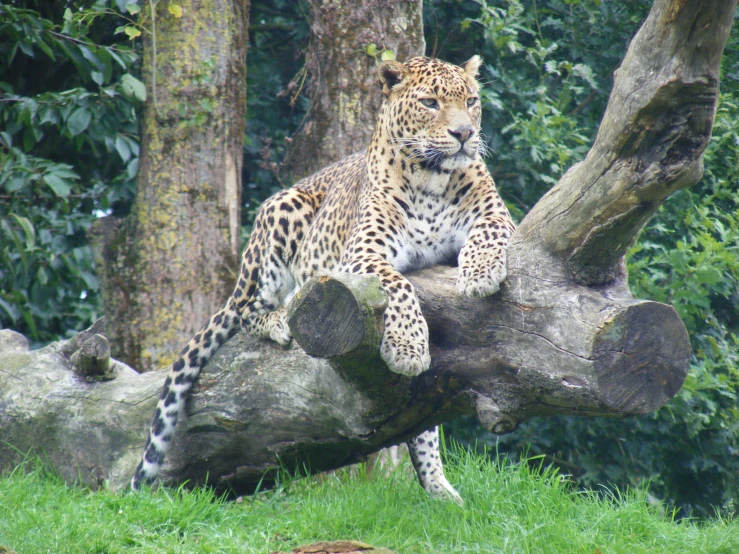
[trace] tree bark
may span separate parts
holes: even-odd
[[[619,417],[656,410],[677,392],[688,369],[690,347],[686,330],[672,307],[631,297],[627,287],[622,253],[652,212],[673,190],[695,183],[700,175],[701,154],[709,136],[718,89],[719,58],[731,26],[736,0],[658,0],[634,41],[618,74],[604,123],[592,152],[562,180],[528,215],[514,235],[509,248],[509,277],[499,293],[484,300],[457,297],[454,286],[456,268],[432,268],[410,275],[430,328],[432,368],[416,379],[391,373],[378,357],[385,297],[375,277],[338,275],[316,278],[301,289],[289,306],[290,326],[301,348],[286,349],[239,334],[226,343],[203,370],[175,436],[164,477],[171,482],[210,483],[222,491],[247,492],[273,478],[279,468],[319,471],[339,467],[453,417],[475,413],[492,432],[507,433],[527,417],[557,414]],[[109,362],[113,380],[96,379],[74,370],[69,357],[98,338],[96,328],[78,340],[28,353],[24,339],[10,331],[0,331],[0,468],[12,467],[28,451],[44,452],[51,465],[66,478],[96,485],[106,480],[115,488],[125,485],[138,462],[145,434],[164,379],[164,371],[139,375],[116,361]],[[87,348],[97,356],[99,341]]]
[[[155,3],[155,14],[148,14],[144,24],[152,33],[145,33],[142,76],[149,94],[141,118],[141,150],[137,193],[131,215],[124,220],[108,218],[99,222],[90,233],[100,279],[108,333],[115,356],[142,371],[170,364],[183,345],[221,304],[233,286],[238,262],[239,241],[242,151],[246,104],[245,78],[249,0],[221,0],[205,4],[191,0],[176,2],[182,14],[166,1]]]
[[[398,60],[403,61],[425,53],[422,14],[422,0],[364,0],[353,2],[339,2],[335,0],[309,0],[310,40],[306,55],[306,69],[309,75],[307,88],[310,98],[310,110],[308,120],[294,138],[286,163],[294,182],[326,166],[367,147],[371,138],[381,103],[376,66],[383,50],[391,51]],[[376,47],[376,58],[367,53],[371,44]]]

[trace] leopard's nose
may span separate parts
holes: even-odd
[[[463,146],[474,134],[475,130],[473,126],[468,124],[466,124],[454,129],[448,129],[448,133],[459,141]]]

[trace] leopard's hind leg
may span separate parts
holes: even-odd
[[[268,338],[284,346],[290,342],[291,336],[287,323],[283,303],[296,286],[290,267],[320,204],[320,199],[307,191],[299,189],[288,189],[276,194],[263,204],[253,228],[250,243],[254,247],[245,250],[237,290],[233,295],[237,306],[242,312],[242,324],[248,332],[261,338]]]
[[[443,469],[440,453],[440,443],[438,426],[423,433],[407,442],[412,462],[421,486],[431,495],[438,498],[451,499],[462,506],[463,500],[446,478]]]

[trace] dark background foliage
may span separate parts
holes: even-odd
[[[84,232],[95,218],[108,213],[125,214],[133,198],[138,159],[136,111],[143,97],[143,85],[137,80],[137,41],[128,40],[135,26],[135,2],[116,0],[49,2],[26,0],[0,6],[0,326],[20,330],[37,346],[87,327],[100,313],[98,286]],[[474,421],[455,421],[446,429],[469,445],[491,445],[510,456],[542,454],[583,486],[611,485],[621,487],[648,484],[652,495],[690,516],[735,511],[739,485],[739,209],[737,194],[739,171],[739,35],[735,29],[724,56],[721,99],[712,140],[705,157],[705,176],[695,188],[675,194],[650,222],[630,252],[628,261],[632,291],[639,296],[673,304],[689,328],[694,352],[690,374],[680,394],[656,414],[624,420],[561,417],[533,420],[501,439],[483,432]],[[569,166],[583,158],[592,143],[612,85],[612,75],[652,3],[644,0],[605,2],[598,0],[426,0],[424,10],[427,53],[459,64],[478,52],[486,60],[482,71],[485,136],[491,149],[487,162],[514,216],[520,219]],[[303,124],[309,105],[302,91],[308,30],[305,5],[290,0],[252,1],[247,83],[248,107],[244,154],[243,235],[247,237],[256,208],[267,196],[290,183],[283,168],[290,139]]]
[[[143,85],[132,75],[138,56],[133,48],[113,35],[117,19],[100,9],[80,12],[78,3],[31,2],[0,7],[0,193],[0,324],[21,330],[37,345],[86,327],[100,312],[97,283],[85,232],[98,213],[125,210],[133,198],[138,157],[138,131],[135,107]]]

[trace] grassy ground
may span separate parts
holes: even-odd
[[[683,553],[739,553],[739,521],[714,520],[706,523],[676,522],[645,501],[645,494],[639,492],[606,497],[574,491],[564,478],[547,469],[531,470],[530,466],[488,462],[484,456],[455,452],[450,457],[447,474],[465,499],[465,507],[432,500],[401,470],[388,479],[352,475],[345,471],[323,478],[287,480],[280,488],[235,502],[220,501],[207,491],[162,490],[137,494],[87,491],[67,486],[31,462],[0,479],[0,544],[23,554],[44,552],[63,553],[167,552],[206,553],[217,552],[266,553],[320,540],[355,539],[402,553],[584,553],[588,554]]]

